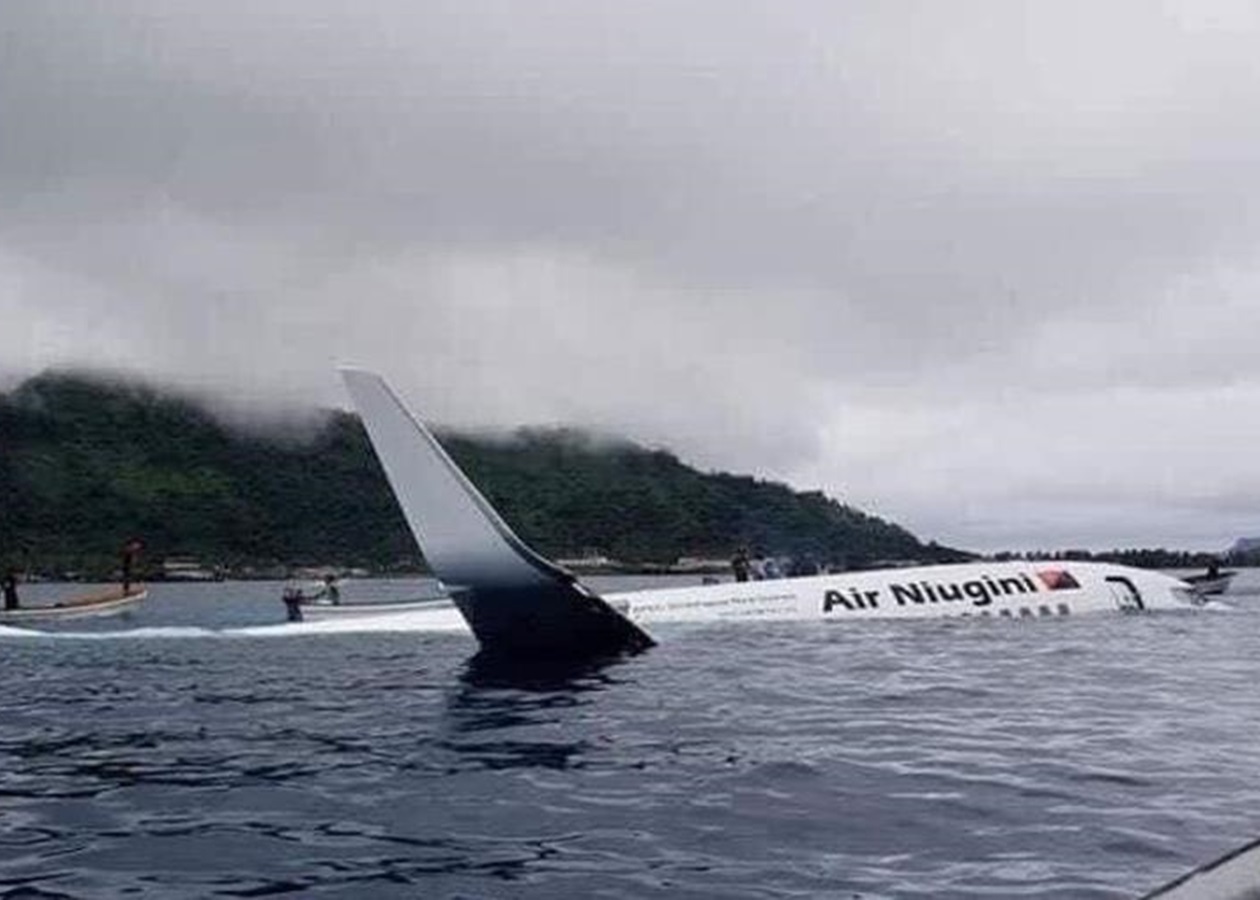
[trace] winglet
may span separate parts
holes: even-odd
[[[341,373],[392,490],[425,557],[435,574],[452,589],[455,601],[485,650],[572,656],[586,656],[645,649],[654,642],[645,632],[575,580],[574,576],[533,551],[520,540],[443,449],[427,428],[409,411],[380,376],[364,370],[342,368]]]

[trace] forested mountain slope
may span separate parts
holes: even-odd
[[[322,413],[313,427],[266,435],[225,425],[196,402],[151,386],[65,373],[46,373],[24,382],[0,402],[0,561],[37,569],[103,570],[113,564],[121,541],[134,535],[144,538],[149,561],[179,555],[230,568],[317,563],[387,569],[415,567],[420,559],[357,417],[341,412]],[[906,530],[823,496],[748,477],[698,472],[667,452],[563,429],[524,430],[499,440],[444,433],[448,450],[524,539],[545,555],[571,556],[592,550],[629,563],[667,563],[682,555],[727,557],[740,543],[771,554],[813,555],[817,560],[858,565],[877,559],[945,559],[953,552],[921,543]]]

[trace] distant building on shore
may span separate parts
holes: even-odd
[[[578,571],[606,570],[620,568],[622,563],[605,555],[597,553],[589,553],[580,557],[562,558],[554,560],[557,564],[565,568]]]
[[[164,560],[159,571],[161,580],[195,582],[221,580],[223,575],[216,569],[206,567],[196,559],[172,557]]]
[[[670,571],[682,574],[697,573],[715,573],[731,571],[731,559],[693,556],[682,556],[670,567]]]

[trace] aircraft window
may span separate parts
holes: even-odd
[[[1060,615],[1069,615],[1071,611],[1070,606],[1065,603],[1059,603],[1058,606],[1058,611]]]
[[[1045,605],[1038,606],[1038,615],[1043,616],[1048,616],[1053,614],[1053,613],[1050,607]]]
[[[1009,609],[1002,609],[999,611],[999,615],[1005,617],[1010,617],[1013,615]]]
[[[1019,617],[1030,617],[1034,614],[1031,609],[1027,607],[1019,607]]]

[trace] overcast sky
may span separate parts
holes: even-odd
[[[459,425],[581,424],[669,447],[697,466],[760,474],[829,493],[935,540],[974,549],[1145,546],[1221,549],[1241,534],[1260,534],[1260,6],[1250,0],[853,1],[501,0],[55,3],[7,0],[0,7],[0,375],[11,379],[64,364],[122,369],[212,392],[239,407],[347,403],[332,367],[348,362],[380,370],[425,417]]]

